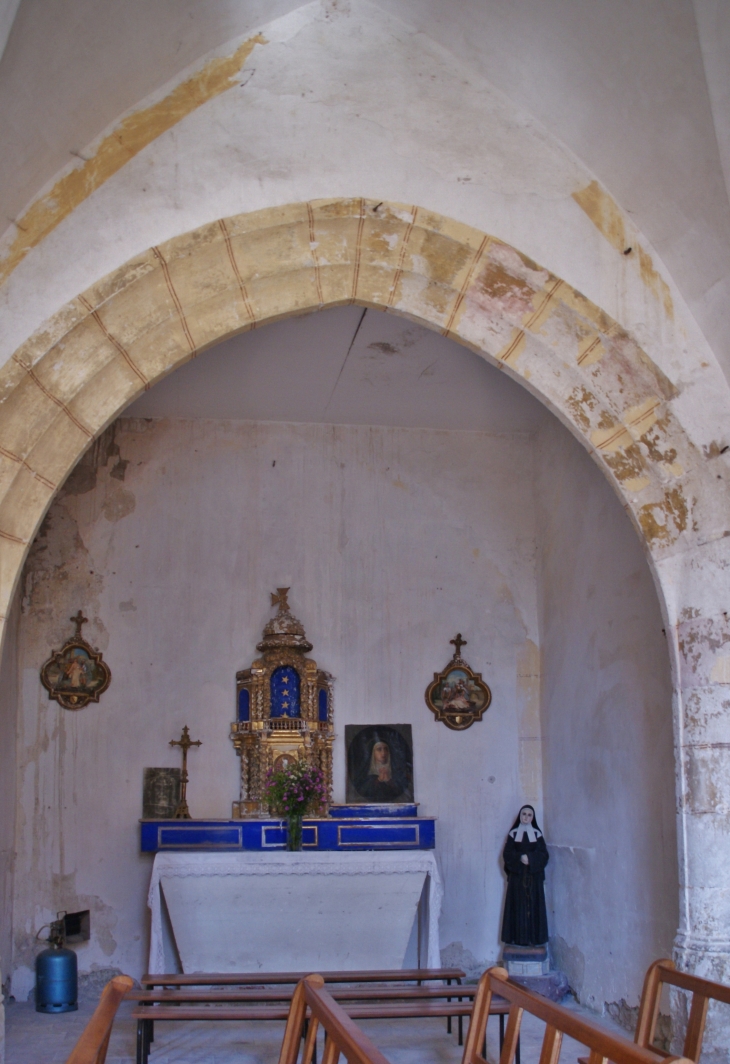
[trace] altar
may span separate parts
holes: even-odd
[[[172,816],[142,817],[141,850],[155,854],[148,897],[151,914],[149,973],[200,972],[316,971],[440,967],[438,924],[443,890],[435,856],[435,817],[419,817],[413,789],[412,748],[409,725],[368,724],[358,728],[358,758],[348,763],[348,804],[332,803],[332,749],[334,741],[333,677],[308,656],[312,648],[302,624],[290,611],[285,587],[271,597],[278,614],[266,624],[257,649],[261,655],[236,674],[236,717],[229,732],[240,763],[238,798],[232,802],[231,819],[194,819],[187,803],[187,753],[201,741],[191,739],[187,728],[171,745],[181,747],[183,757],[179,798]]]
[[[418,966],[440,967],[438,927],[443,886],[433,850],[420,851],[310,852],[156,853],[147,900],[151,911],[150,974],[180,970],[188,972],[324,971],[403,967],[409,945],[415,938]]]

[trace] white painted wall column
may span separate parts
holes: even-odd
[[[683,970],[721,982],[730,983],[730,852],[727,845],[730,826],[730,609],[725,582],[718,579],[718,572],[728,569],[730,554],[727,538],[720,538],[658,566],[667,591],[667,609],[674,610],[672,599],[684,604],[670,623],[676,634],[675,726],[679,863],[679,925],[675,941],[675,960]],[[730,1046],[730,1019],[725,1008],[710,1009],[705,1042],[716,1049]],[[686,1021],[686,1004],[682,995],[675,995],[672,1008],[676,1034]]]

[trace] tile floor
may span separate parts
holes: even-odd
[[[149,1064],[276,1064],[283,1031],[283,1023],[253,1022],[248,1024],[200,1022],[188,1024],[158,1024]],[[59,1015],[36,1014],[33,1003],[6,1003],[6,1064],[54,1064],[65,1061],[94,1009],[95,1001],[81,1002],[79,1012]],[[447,1035],[443,1019],[364,1021],[361,1026],[392,1064],[460,1064],[462,1050],[457,1043],[455,1022],[453,1035]],[[110,1042],[107,1064],[134,1064],[136,1049],[136,1026],[130,1016],[132,1005],[124,1003],[120,1008]],[[522,1025],[522,1064],[538,1064],[543,1024],[528,1015]],[[491,1061],[498,1060],[498,1020],[492,1016],[488,1026],[488,1055]],[[560,1064],[575,1064],[581,1048],[570,1039],[565,1039]],[[571,1008],[600,1022],[614,1032],[626,1034],[607,1018],[600,1018],[572,1003]]]

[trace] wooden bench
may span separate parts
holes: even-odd
[[[266,973],[190,973],[144,974],[140,981],[142,987],[162,986],[166,987],[215,986],[233,985],[248,986],[287,984],[296,985],[310,973],[306,972],[270,972]],[[334,971],[319,973],[326,982],[335,983],[400,982],[423,982],[443,980],[450,984],[452,980],[458,984],[465,976],[465,972],[458,968],[441,968],[437,969],[417,969]]]
[[[634,1041],[660,1058],[667,1058],[670,1054],[654,1045],[663,986],[671,986],[689,993],[691,1000],[683,1048],[683,1056],[697,1063],[701,1053],[708,1007],[711,999],[730,1005],[730,987],[699,977],[679,972],[671,959],[659,959],[649,966],[644,980]],[[588,1064],[587,1058],[579,1058],[580,1064]]]
[[[197,986],[253,986],[287,984],[295,985],[310,973],[304,972],[274,972],[270,973],[191,973],[145,974],[140,981],[143,987],[161,986],[167,988],[179,988]],[[334,983],[399,982],[416,982],[420,986],[422,982],[438,980],[445,981],[447,985],[460,984],[465,975],[464,971],[458,968],[422,969],[334,971],[321,973],[326,982]],[[459,1045],[462,1044],[462,1019],[460,1015],[459,1020]],[[451,1016],[447,1016],[447,1031],[451,1034],[452,1024]],[[270,997],[263,1000],[279,1000]]]
[[[293,996],[278,1064],[297,1064],[300,1046],[303,1040],[302,1064],[316,1064],[316,1041],[318,1026],[324,1027],[325,1040],[322,1064],[337,1064],[340,1055],[344,1055],[349,1064],[388,1064],[387,1060],[355,1023],[349,1010],[345,1010],[324,987],[324,980],[319,975],[309,975],[298,985]],[[310,1014],[307,1018],[307,1008]]]
[[[163,989],[132,991],[126,996],[140,1005],[132,1014],[137,1023],[137,1064],[147,1064],[150,1046],[154,1038],[154,1023],[160,1021],[284,1020],[288,1014],[288,1006],[295,992],[293,981],[301,981],[301,973],[194,973],[196,974],[144,976],[142,982],[148,987],[152,984]],[[465,973],[459,969],[414,969],[324,973],[323,978],[337,984],[357,980],[371,985],[337,986],[331,991],[333,999],[343,1002],[346,1013],[357,1019],[418,1018],[439,1017],[446,1018],[449,1032],[453,1016],[458,1019],[459,1045],[463,1043],[463,1017],[470,1016],[476,988],[459,985]],[[494,1000],[493,1012],[499,1015],[501,1035],[508,1004]],[[438,979],[446,982],[446,986],[430,987],[421,984]],[[394,986],[404,981],[415,982],[417,986]],[[214,1007],[223,1005],[235,1006],[228,1008]]]
[[[133,985],[133,980],[127,976],[115,976],[103,989],[99,1003],[67,1060],[66,1064],[104,1064],[106,1057],[112,1026],[120,1003]]]
[[[655,1064],[657,1058],[647,1050],[620,1036],[613,1035],[595,1023],[512,982],[504,969],[492,968],[481,977],[461,1064],[486,1064],[485,1046],[486,1027],[495,994],[503,998],[509,1003],[509,1020],[499,1064],[514,1064],[523,1012],[527,1012],[546,1023],[539,1064],[558,1064],[563,1036],[568,1035],[587,1047],[591,1064]],[[305,1042],[300,1064],[313,1064],[318,1026],[325,1030],[325,1044],[322,1064],[337,1064],[342,1054],[350,1064],[388,1064],[387,1060],[328,992],[321,977],[307,976],[296,988],[286,1026],[278,1064],[298,1064],[301,1044]],[[683,1058],[666,1058],[679,1064],[690,1064]]]
[[[583,1017],[530,991],[509,979],[506,970],[496,967],[486,971],[480,980],[461,1064],[486,1064],[486,1029],[494,994],[506,999],[509,1005],[509,1017],[498,1064],[513,1064],[516,1058],[518,1040],[523,1016],[525,1011],[546,1023],[540,1056],[540,1064],[558,1064],[563,1037],[567,1035],[589,1049],[588,1064],[656,1064],[657,1057],[652,1051],[621,1036],[613,1034],[589,1019]],[[665,1064],[675,1061],[688,1064],[688,1059],[666,1056]],[[327,1064],[337,1064],[328,1060]]]

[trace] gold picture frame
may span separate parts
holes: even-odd
[[[473,671],[461,656],[461,647],[467,644],[459,632],[454,640],[449,641],[456,647],[452,659],[443,671],[434,674],[434,678],[425,691],[425,701],[437,721],[443,723],[452,730],[465,730],[477,721],[481,721],[492,700],[491,688],[483,681],[481,674]]]
[[[90,702],[99,702],[100,696],[109,687],[112,672],[103,660],[101,652],[91,646],[81,635],[81,627],[87,620],[80,609],[75,617],[70,618],[76,626],[76,632],[42,667],[40,673],[41,682],[48,692],[49,700],[55,700],[64,708],[71,710],[83,709]]]

